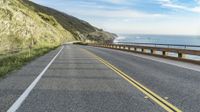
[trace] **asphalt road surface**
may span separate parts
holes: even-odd
[[[188,112],[196,112],[200,111],[200,72],[156,61],[135,56],[130,53],[109,49],[84,46],[69,45],[65,45],[62,50],[59,48],[33,61],[25,66],[21,69],[13,72],[2,79],[0,79],[0,111],[5,112],[13,106],[13,104],[18,104],[18,100],[21,101],[21,105],[15,106],[17,112],[165,112],[166,110],[136,87],[132,84],[117,74],[117,72],[111,69],[97,59],[97,58],[86,51],[87,50],[107,61],[155,93],[181,110]],[[26,93],[28,87],[37,79],[39,75],[42,75],[27,95],[27,97],[23,97],[24,93]],[[55,60],[51,59],[55,58]],[[44,70],[46,66],[46,70]]]

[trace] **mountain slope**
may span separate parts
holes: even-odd
[[[23,48],[39,46],[53,45],[57,45],[64,41],[69,41],[74,39],[73,35],[68,31],[66,30],[52,17],[43,13],[35,13],[35,11],[29,8],[22,4],[23,3],[19,0],[1,0],[0,3],[0,51],[7,49],[7,50],[12,49]]]
[[[87,22],[74,17],[65,13],[60,12],[54,9],[39,5],[27,0],[23,0],[27,5],[33,7],[35,11],[36,12],[40,12],[53,16],[63,27],[64,28],[72,33],[74,37],[78,40],[89,40],[101,42],[106,42],[111,40],[111,41],[118,35],[104,31],[101,29],[99,29],[91,25]]]
[[[115,35],[101,30],[93,26],[86,22],[78,19],[74,17],[55,10],[50,8],[39,5],[27,0],[0,0],[0,53],[6,50],[21,49],[36,47],[49,46],[54,46],[58,45],[67,41],[71,41],[76,40],[86,41],[91,40],[89,41],[107,42],[114,39]]]

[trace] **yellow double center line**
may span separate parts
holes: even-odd
[[[146,87],[135,80],[117,68],[113,65],[103,59],[96,55],[85,49],[82,49],[94,57],[102,63],[104,64],[119,75],[120,76],[126,80],[135,87],[151,99],[167,111],[170,112],[182,112],[182,111],[167,101],[165,100],[161,97]]]

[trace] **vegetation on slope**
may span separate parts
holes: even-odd
[[[0,3],[0,77],[15,69],[17,69],[31,60],[48,52],[64,42],[69,41],[75,40],[74,36],[68,31],[61,26],[54,17],[41,12],[36,13],[31,7],[27,7],[21,0],[1,0]]]
[[[0,56],[0,77],[4,76],[8,73],[14,70],[18,69],[24,65],[28,62],[34,59],[39,56],[41,56],[50,51],[58,47],[44,47],[42,48],[34,48],[29,50],[25,50],[21,52],[13,54],[8,54],[5,56]]]
[[[33,47],[56,46],[61,43],[65,41],[75,40],[74,39],[73,35],[68,31],[63,28],[53,17],[41,12],[40,13],[36,13],[33,9],[26,6],[25,6],[21,0],[5,0],[0,2],[0,52],[7,50],[20,49],[32,47]]]
[[[93,42],[109,42],[113,40],[116,35],[106,32],[95,27],[84,21],[71,16],[53,9],[36,4],[28,0],[0,0],[0,76],[2,76],[13,70],[18,68],[36,57],[44,54],[63,43],[76,40],[80,41]]]
[[[29,7],[31,6],[35,11],[36,12],[40,12],[53,16],[58,22],[61,25],[67,30],[71,32],[76,39],[77,40],[85,41],[89,42],[93,41],[94,42],[112,42],[117,35],[116,35],[112,33],[106,32],[101,29],[99,29],[91,25],[87,22],[74,17],[69,15],[65,13],[60,12],[54,9],[42,6],[34,3],[30,1],[24,0],[23,0]]]

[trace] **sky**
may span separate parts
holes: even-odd
[[[114,33],[121,34],[168,34],[173,35],[171,34],[184,35],[200,35],[200,0],[33,0],[34,2],[53,8],[71,15],[86,21],[95,26]]]

